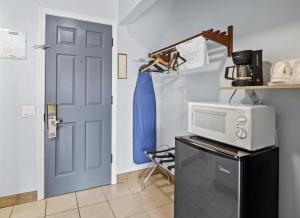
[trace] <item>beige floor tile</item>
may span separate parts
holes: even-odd
[[[9,218],[12,210],[12,207],[8,207],[4,208],[0,208],[0,218]]]
[[[48,216],[45,217],[47,218],[77,218],[81,217],[79,215],[78,209],[73,209],[75,210],[71,210],[60,213],[55,214]]]
[[[160,187],[157,188],[170,199],[173,201],[174,201],[174,185],[172,184],[169,185]]]
[[[164,176],[163,178],[157,179],[152,180],[152,183],[158,187],[162,187],[172,185],[172,183],[170,183]]]
[[[122,218],[138,214],[144,212],[141,206],[136,200],[133,196],[129,195],[131,196],[127,196],[109,201],[109,203],[114,213],[117,218]]]
[[[148,214],[150,218],[173,218],[174,216],[174,205],[172,204],[170,205],[166,205],[162,207],[157,208],[149,211],[147,211],[147,215]]]
[[[81,218],[114,218],[113,212],[112,211],[108,203],[107,202],[103,202],[101,203],[95,204],[88,206],[80,208],[80,214]]]
[[[149,218],[149,217],[146,213],[142,213],[140,214],[134,215],[127,218]]]
[[[136,180],[128,180],[125,182],[123,182],[130,191],[132,193],[137,193],[142,191],[142,187],[144,180],[134,179]],[[152,185],[149,181],[146,185],[146,188],[148,188]]]
[[[55,213],[59,213],[65,211],[77,208],[77,203],[75,193],[69,193],[71,194],[67,194],[53,197],[47,199],[46,214],[46,215],[50,215]]]
[[[106,199],[109,200],[114,199],[128,195],[132,194],[130,192],[130,191],[127,186],[123,183],[119,184],[104,186],[102,187],[102,191]]]
[[[172,184],[171,184],[164,186],[158,188],[163,192],[166,193],[174,193],[174,185]]]
[[[44,217],[45,215],[45,207],[46,201],[44,200],[40,201],[36,201],[28,203],[17,205],[14,207],[11,216],[13,218],[33,218]]]
[[[77,199],[79,207],[81,207],[93,204],[102,202],[106,200],[103,193],[102,192],[102,188],[98,187],[99,188],[95,188],[81,191],[77,192],[76,193]]]
[[[170,199],[167,198],[161,191],[154,187],[149,187],[151,188],[146,189],[146,191],[135,194],[134,196],[137,200],[142,206],[145,211],[150,210],[155,208],[160,207],[164,205],[169,204],[171,203]]]

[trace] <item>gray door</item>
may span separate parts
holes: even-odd
[[[112,53],[112,28],[111,26],[52,16],[47,16],[46,21],[46,45],[51,46],[46,51],[46,109],[48,104],[57,104],[57,117],[63,121],[57,125],[57,137],[53,139],[48,138],[47,125],[45,125],[45,196],[52,196],[107,184],[111,183],[111,115]],[[45,120],[47,124],[47,110]]]

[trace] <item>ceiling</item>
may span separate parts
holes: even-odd
[[[300,20],[300,15],[299,11],[300,5],[300,0],[253,0],[249,1],[233,0],[224,1],[216,0],[134,0],[133,2],[148,3],[148,7],[144,7],[131,23],[127,25],[128,30],[138,40],[146,45],[146,47],[153,48],[179,40],[206,29],[213,28],[225,30],[228,25],[234,25],[234,36],[239,37],[283,25]]]

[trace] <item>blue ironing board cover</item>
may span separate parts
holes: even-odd
[[[150,74],[146,72],[144,73],[139,72],[135,89],[134,93],[133,108],[133,160],[135,164],[141,164],[146,163],[152,161],[145,155],[145,151],[156,151],[156,102],[154,89],[152,79]]]

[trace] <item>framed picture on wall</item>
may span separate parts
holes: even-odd
[[[118,79],[127,79],[127,54],[121,53],[119,53],[118,56]]]

